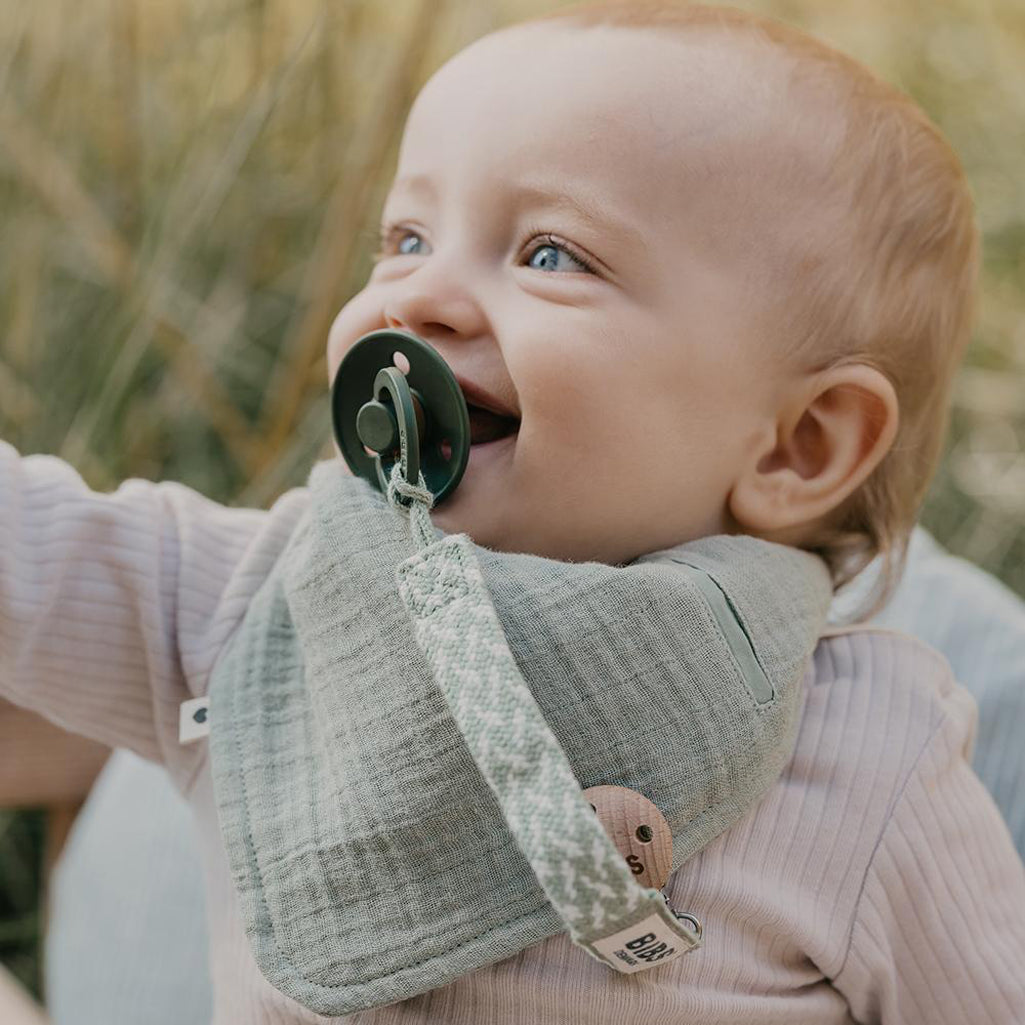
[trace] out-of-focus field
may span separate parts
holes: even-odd
[[[129,476],[178,479],[223,502],[263,505],[303,478],[330,440],[324,345],[331,318],[366,275],[405,113],[420,84],[450,54],[493,27],[564,4],[506,0],[120,0],[21,2],[0,4],[0,436],[23,451],[55,453],[70,461],[96,489],[110,489]],[[806,28],[859,58],[915,97],[951,139],[972,182],[985,239],[983,294],[976,340],[957,385],[950,446],[922,518],[945,544],[1025,591],[1025,0],[880,3],[876,0],[778,0],[744,5]],[[39,820],[27,813],[0,812],[0,960],[38,992]]]

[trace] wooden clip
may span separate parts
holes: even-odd
[[[672,834],[664,817],[655,805],[640,793],[622,786],[604,785],[589,788],[583,791],[609,836],[634,873],[639,884],[660,890],[665,884],[672,869]]]

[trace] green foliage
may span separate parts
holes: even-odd
[[[43,886],[40,855],[44,841],[43,814],[37,811],[29,812],[0,811],[0,934],[0,962],[31,991],[38,993],[41,987],[40,968],[37,948],[42,925],[39,895]]]

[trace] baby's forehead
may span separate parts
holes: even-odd
[[[589,148],[613,145],[698,156],[709,148],[772,134],[770,122],[786,88],[786,69],[778,58],[759,57],[748,44],[708,30],[664,35],[651,30],[605,26],[585,28],[555,23],[518,25],[487,36],[453,57],[425,86],[411,111],[404,146],[458,152],[460,142],[484,135],[509,150],[552,145],[579,147],[581,161],[587,160]]]
[[[768,223],[766,211],[788,208],[787,190],[797,206],[807,198],[788,186],[794,161],[826,166],[841,127],[834,124],[834,136],[793,113],[790,94],[791,66],[785,55],[707,28],[661,34],[648,29],[544,23],[518,26],[489,35],[455,56],[425,86],[411,111],[400,152],[398,178],[428,178],[466,199],[472,190],[525,179],[553,181],[617,208],[622,216],[644,226],[677,232],[683,225],[716,246],[730,233],[734,244]]]

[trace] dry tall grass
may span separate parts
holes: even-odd
[[[445,57],[488,29],[563,4],[528,0],[106,0],[92,4],[54,0],[43,4],[6,3],[0,11],[0,433],[24,452],[54,452],[70,460],[94,487],[108,489],[127,476],[179,479],[222,501],[262,505],[302,478],[329,438],[323,344],[333,313],[362,282],[405,111],[421,82]],[[871,0],[767,0],[746,5],[807,28],[871,65],[916,97],[953,141],[973,184],[985,235],[986,261],[981,326],[957,392],[951,447],[923,517],[941,539],[1025,593],[1025,179],[1025,7],[1020,0],[878,3]],[[34,820],[0,816],[0,957],[38,986],[33,950],[37,934]]]

